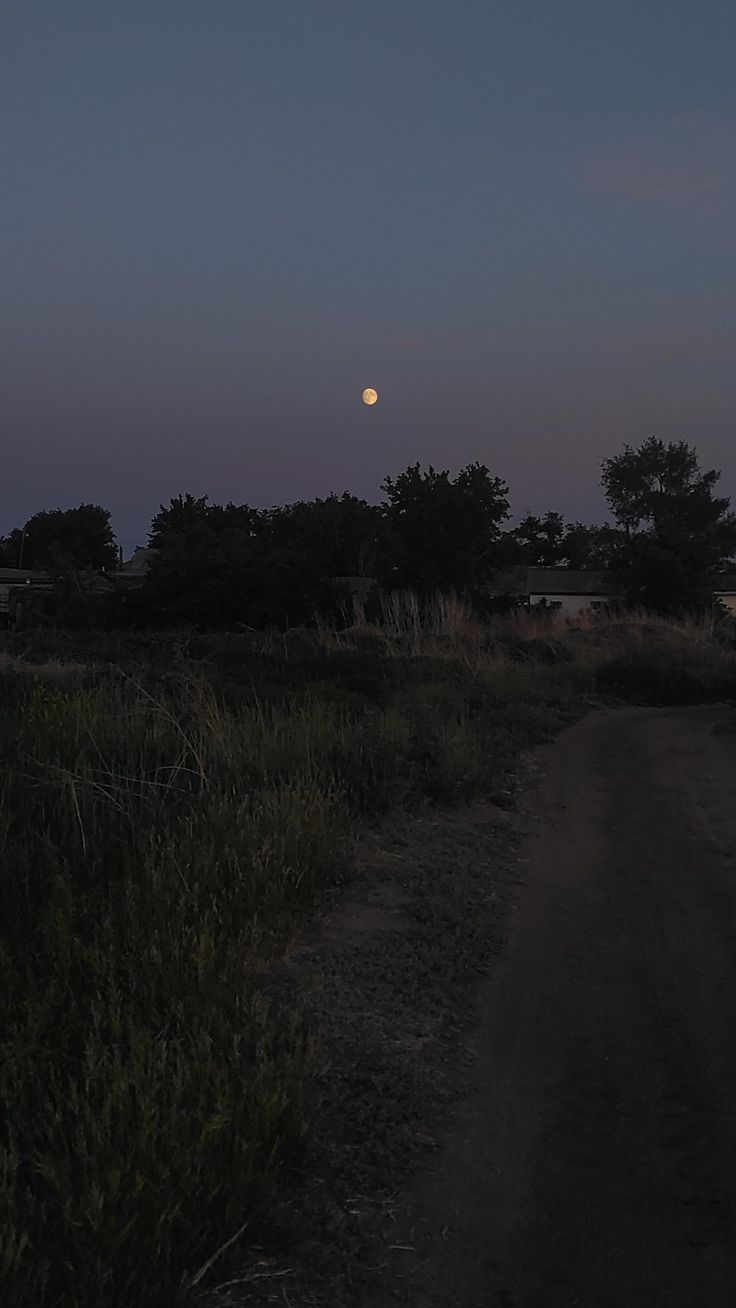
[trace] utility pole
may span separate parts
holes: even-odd
[[[26,525],[22,529],[21,537],[19,558],[18,569],[22,571],[24,549],[26,533]]]

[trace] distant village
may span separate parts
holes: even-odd
[[[383,503],[373,505],[348,492],[267,509],[209,503],[208,496],[177,495],[153,517],[146,546],[124,561],[116,543],[109,511],[94,504],[39,512],[0,540],[0,624],[14,630],[40,625],[226,630],[284,628],[324,621],[345,627],[378,620],[381,596],[396,591],[413,592],[424,605],[439,593],[459,595],[482,617],[523,608],[533,614],[557,613],[566,618],[630,608],[667,614],[736,615],[736,518],[726,497],[716,495],[717,470],[701,471],[695,447],[652,438],[603,462],[601,481],[612,521],[598,526],[566,521],[559,512],[527,513],[512,526],[507,484],[481,463],[470,464],[456,474],[416,464],[382,482]]]
[[[555,613],[571,619],[582,614],[609,613],[621,610],[627,603],[626,577],[615,578],[603,570],[572,569],[559,565],[554,567],[518,566],[500,571],[487,588],[488,600],[495,601],[498,612],[524,609],[534,614]],[[61,587],[48,571],[0,567],[0,626],[16,630],[41,624],[63,625],[70,602],[70,588]],[[77,578],[78,592],[86,598],[90,614],[94,615],[95,601],[131,593],[143,585],[158,551],[140,547],[131,557],[112,570],[83,573]],[[378,588],[377,579],[357,576],[329,578],[349,599],[348,625],[361,625],[365,620],[366,604]],[[736,617],[736,574],[735,570],[713,575],[708,581],[711,606]]]

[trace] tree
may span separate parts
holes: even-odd
[[[729,561],[736,549],[736,515],[729,511],[729,499],[713,495],[721,473],[713,469],[701,473],[696,450],[684,441],[666,444],[652,436],[636,450],[626,444],[621,454],[602,463],[602,480],[607,500],[625,538],[621,558],[631,577],[630,598],[643,606],[662,611],[680,611],[704,606],[709,593],[707,573]]]
[[[452,481],[448,471],[437,471],[431,466],[423,473],[418,462],[395,478],[387,477],[381,486],[388,500],[385,510],[389,535],[389,555],[394,558],[381,579],[385,585],[416,588],[425,593],[440,589],[456,589],[470,595],[480,595],[496,567],[501,524],[509,515],[508,487],[482,464],[468,464]]]
[[[385,518],[381,508],[345,492],[340,496],[332,494],[325,499],[302,501],[273,510],[266,516],[268,532],[273,540],[282,546],[306,553],[319,568],[325,577],[373,577],[379,568],[379,559],[385,547]]]
[[[579,523],[565,523],[562,515],[549,510],[542,518],[528,513],[515,527],[503,532],[500,544],[502,566],[510,568],[522,565],[547,568],[558,567],[580,570],[611,571],[616,568],[625,536],[621,530],[608,524],[598,526]]]
[[[339,528],[351,519],[351,505],[330,496],[330,501],[262,511],[231,503],[221,506],[187,494],[176,497],[153,518],[148,544],[157,551],[141,591],[138,608],[147,621],[191,624],[201,629],[300,625],[333,606],[337,598],[327,579],[327,567],[344,560],[344,542]]]
[[[76,508],[45,511],[33,515],[22,528],[16,528],[0,544],[0,558],[4,566],[46,570],[58,573],[67,573],[73,570],[99,570],[115,568],[118,556],[109,511],[93,504],[81,504]]]
[[[261,515],[255,510],[244,504],[239,506],[229,501],[225,506],[208,504],[208,496],[195,497],[188,493],[171,498],[168,507],[161,505],[159,511],[152,519],[148,543],[150,548],[160,549],[172,535],[187,532],[201,525],[207,525],[217,532],[229,529],[240,529],[251,535],[258,529]]]
[[[561,560],[570,569],[609,571],[617,568],[625,538],[620,530],[610,525],[585,525],[577,522],[568,524],[560,546]]]
[[[563,557],[562,544],[565,533],[565,526],[563,516],[555,511],[548,511],[542,518],[529,513],[513,528],[507,534],[514,554],[513,562],[541,567],[553,567],[560,563]]]
[[[302,552],[280,546],[263,533],[257,536],[240,528],[217,529],[207,522],[200,522],[186,530],[170,533],[159,550],[141,588],[139,607],[146,620],[157,623],[182,624],[204,630],[297,625],[304,623],[329,602],[329,589],[312,560]]]

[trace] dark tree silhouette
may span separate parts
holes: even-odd
[[[149,541],[156,554],[138,600],[138,609],[148,621],[181,624],[206,629],[301,625],[332,606],[336,599],[325,574],[323,551],[319,546],[318,517],[300,512],[290,516],[287,510],[257,511],[245,505],[218,505],[187,495],[174,498],[153,519]]]
[[[708,573],[731,559],[736,548],[736,515],[729,511],[729,499],[713,494],[721,473],[713,469],[701,473],[696,449],[684,442],[666,444],[652,436],[636,450],[626,444],[620,456],[603,461],[602,481],[610,508],[625,537],[620,559],[630,578],[630,599],[648,608],[669,612],[696,609],[707,603],[709,595]]]
[[[562,562],[571,569],[606,571],[615,570],[619,564],[621,553],[625,538],[623,532],[617,528],[607,524],[599,525],[585,525],[581,523],[572,523],[567,525],[560,549]]]
[[[237,529],[245,531],[248,535],[256,533],[260,524],[261,514],[245,504],[238,506],[231,502],[224,506],[208,504],[208,496],[195,497],[187,493],[172,498],[167,507],[162,506],[152,520],[148,543],[151,548],[161,549],[171,535],[185,533],[201,525],[207,525],[215,531],[223,531],[227,529]]]
[[[430,465],[425,473],[417,462],[395,478],[387,477],[382,486],[387,498],[386,515],[389,532],[388,556],[393,558],[382,579],[383,584],[415,588],[425,593],[440,589],[456,589],[472,596],[481,594],[498,564],[501,524],[509,515],[508,488],[502,480],[491,475],[487,467],[478,463],[470,464],[451,479],[448,471],[437,471]]]
[[[344,491],[341,496],[333,494],[324,499],[317,498],[311,501],[301,501],[271,511],[267,516],[267,530],[274,542],[283,547],[306,553],[326,577],[375,577],[386,546],[386,531],[385,516],[382,509]]]
[[[563,517],[560,513],[549,511],[541,517],[529,513],[513,528],[507,533],[514,562],[542,567],[554,567],[563,560],[562,544],[565,534],[565,526]]]
[[[58,573],[67,573],[73,570],[91,570],[114,569],[117,563],[117,548],[108,510],[92,504],[81,504],[75,508],[44,511],[33,515],[22,528],[15,529],[0,544],[0,560],[4,566],[47,570]]]

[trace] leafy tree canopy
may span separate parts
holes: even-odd
[[[62,573],[71,570],[91,570],[113,569],[117,563],[117,549],[108,511],[94,504],[81,504],[74,509],[42,511],[32,516],[23,527],[15,529],[0,544],[0,560],[5,567],[21,567]]]
[[[448,471],[437,471],[430,465],[425,472],[417,462],[395,478],[387,477],[382,485],[387,500],[386,514],[390,535],[389,556],[393,556],[390,574],[382,579],[385,584],[404,587],[415,587],[425,592],[437,589],[453,588],[470,593],[478,593],[490,578],[497,563],[497,547],[501,532],[501,524],[509,515],[508,488],[502,480],[491,475],[487,467],[478,463],[469,464],[452,480]]]
[[[606,571],[615,569],[624,537],[621,529],[605,524],[600,526],[565,522],[562,514],[554,511],[549,511],[541,516],[528,514],[514,527],[503,533],[501,545],[503,566],[527,565],[533,567],[563,567],[571,569]]]
[[[186,531],[173,532],[154,561],[142,588],[141,608],[152,620],[207,629],[236,629],[243,626],[258,628],[304,624],[331,603],[330,589],[307,554],[277,544],[265,534],[253,535],[240,528],[217,529],[205,521]]]
[[[636,450],[626,444],[620,456],[603,461],[602,481],[609,505],[626,538],[620,561],[631,576],[631,598],[647,607],[669,611],[696,607],[704,602],[707,591],[706,574],[729,560],[736,549],[736,515],[729,511],[729,498],[715,496],[714,489],[721,475],[715,469],[701,473],[696,450],[685,442],[666,444],[652,436]]]
[[[568,523],[560,548],[562,562],[571,569],[606,571],[615,570],[619,561],[624,540],[623,533],[616,527],[606,524],[600,526],[577,523]]]
[[[542,517],[529,513],[513,528],[507,534],[512,548],[510,561],[531,566],[553,567],[562,561],[562,544],[565,534],[565,526],[563,517],[560,513],[549,511]]]
[[[345,491],[341,496],[333,494],[324,499],[317,498],[311,501],[300,501],[282,508],[274,508],[267,516],[267,528],[273,540],[307,554],[325,577],[374,576],[378,568],[386,534],[384,513],[379,506],[372,505]]]
[[[187,493],[172,498],[166,508],[162,504],[159,511],[152,520],[148,543],[151,548],[161,549],[174,534],[189,532],[205,524],[215,532],[233,529],[243,530],[249,535],[255,533],[259,527],[261,514],[247,505],[236,505],[230,502],[224,506],[209,504],[207,496],[195,497]]]
[[[684,441],[666,444],[652,436],[637,449],[626,445],[620,455],[604,461],[602,479],[607,499],[616,521],[628,533],[638,530],[648,530],[660,539],[668,535],[694,534],[700,536],[724,527],[733,532],[734,517],[728,513],[729,499],[715,497],[713,491],[721,473],[715,470],[700,472],[696,450]],[[734,547],[730,536],[723,536],[728,548]]]

